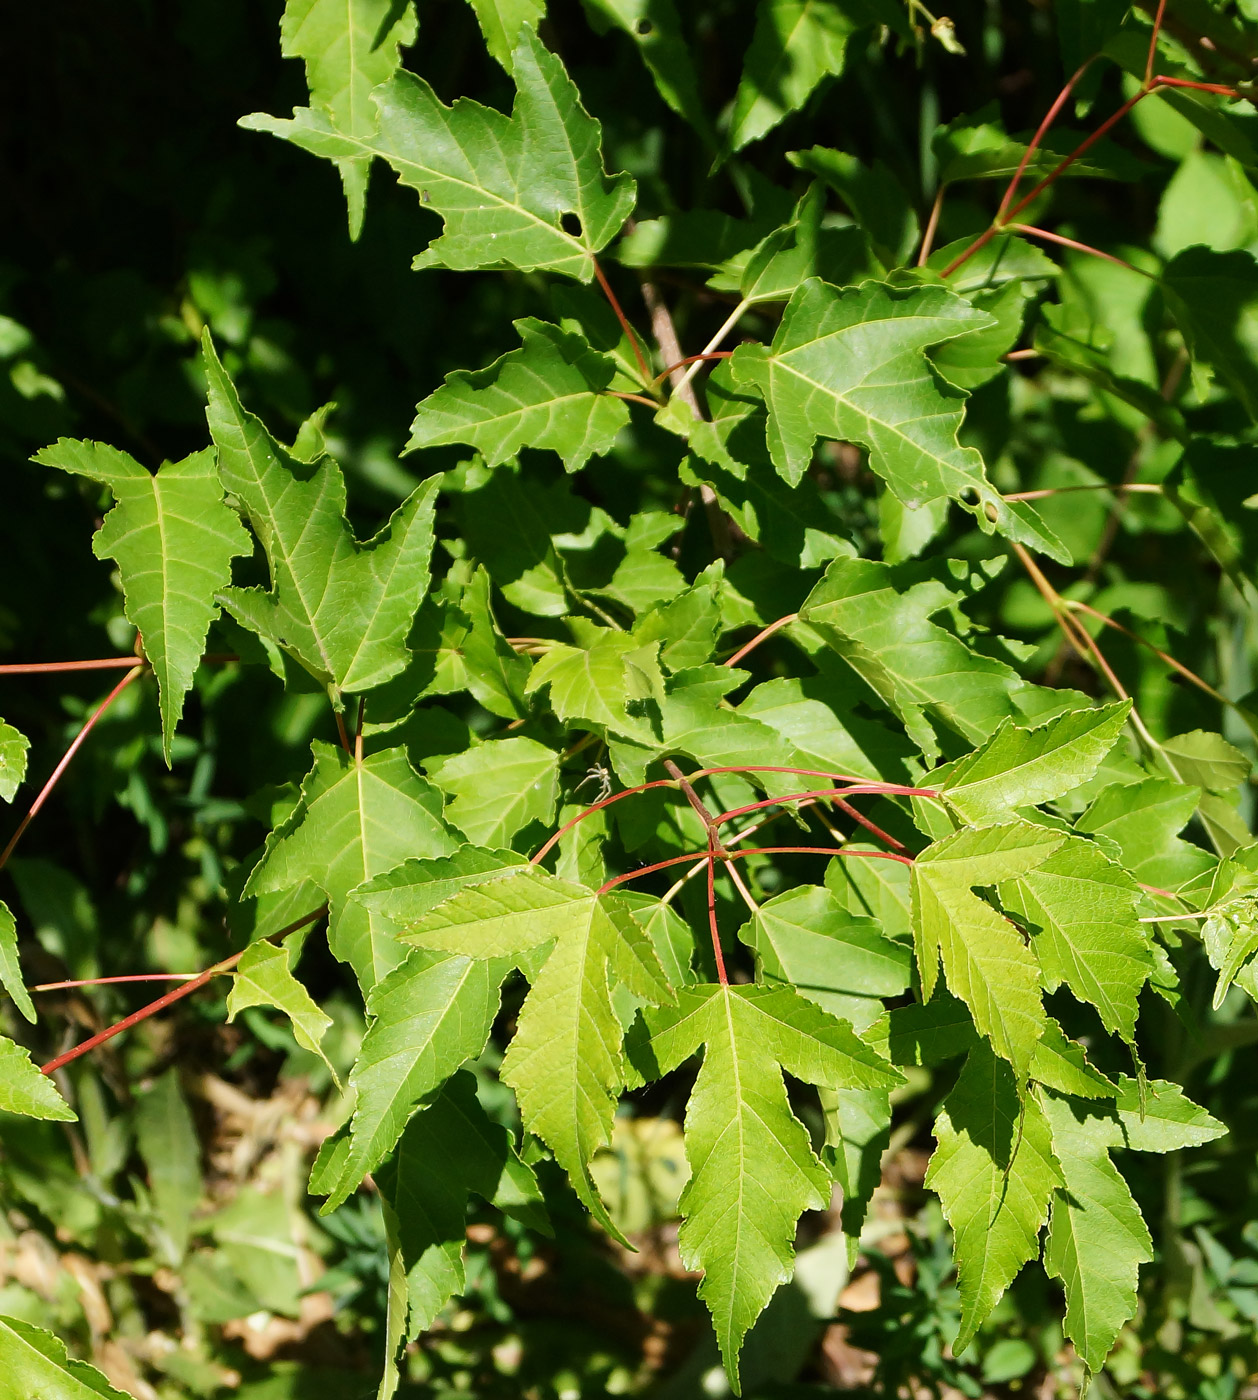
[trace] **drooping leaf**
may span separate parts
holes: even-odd
[[[128,620],[137,628],[158,683],[162,718],[163,752],[169,764],[172,739],[212,621],[219,614],[215,595],[230,583],[232,558],[252,552],[251,540],[223,498],[212,450],[201,451],[178,462],[165,462],[154,475],[124,452],[93,442],[62,439],[34,456],[36,461],[106,485],[116,500],[93,539],[93,553],[118,563]]]
[[[18,953],[16,923],[10,908],[0,900],[0,983],[28,1022],[34,1023],[36,1019],[34,1007],[24,982]]]
[[[685,1266],[704,1270],[700,1291],[711,1312],[727,1370],[736,1389],[738,1382],[738,1354],[742,1339],[780,1284],[790,1278],[796,1222],[803,1210],[822,1207],[829,1193],[829,1175],[812,1151],[805,1128],[790,1111],[781,1069],[811,1084],[884,1089],[896,1083],[897,1072],[841,1022],[786,987],[700,985],[681,989],[677,1006],[644,1013],[648,1041],[637,1048],[635,1059],[657,1073],[667,1073],[704,1046],[704,1062],[692,1091],[686,1117],[686,1150],[692,1176],[681,1198],[680,1248]]]
[[[1211,367],[1253,419],[1258,419],[1258,263],[1249,251],[1217,252],[1200,245],[1183,250],[1166,266],[1161,283],[1167,303],[1194,358]]]
[[[0,719],[0,799],[10,803],[26,773],[29,740],[18,729]]]
[[[428,583],[436,478],[416,488],[380,533],[365,545],[356,541],[345,517],[345,484],[338,465],[326,456],[308,464],[286,452],[255,415],[246,412],[206,333],[203,346],[209,390],[208,422],[218,450],[219,474],[226,492],[240,503],[266,552],[271,574],[271,590],[231,588],[219,598],[235,619],[291,653],[320,681],[354,693],[372,688],[403,669],[407,663],[406,634]]]
[[[1035,953],[1050,991],[1064,982],[1078,998],[1095,1006],[1106,1028],[1133,1042],[1139,992],[1154,967],[1152,947],[1135,910],[1142,894],[1136,881],[1094,843],[1071,835],[1046,861],[1001,882],[1001,903],[1030,929]]]
[[[426,766],[430,779],[450,798],[445,817],[473,843],[482,846],[506,846],[521,829],[533,822],[549,824],[554,818],[558,778],[558,753],[527,737],[515,737],[481,744]]]
[[[5,1400],[32,1400],[33,1396],[51,1400],[128,1400],[127,1394],[115,1388],[100,1371],[89,1363],[69,1356],[63,1341],[53,1333],[16,1318],[0,1316],[0,1364],[3,1368],[0,1391]]]
[[[420,1102],[483,1050],[499,1007],[499,989],[511,963],[501,958],[481,960],[453,954],[434,954],[413,948],[404,961],[373,987],[366,1007],[371,1021],[349,1081],[357,1096],[348,1149],[339,1163],[335,1181],[328,1180],[325,1213],[339,1205],[357,1188],[359,1181],[388,1155]]]
[[[842,73],[848,41],[863,26],[888,21],[889,8],[859,0],[760,0],[756,21],[735,101],[727,143],[734,152],[765,134],[801,106],[824,79]]]
[[[0,1112],[56,1121],[76,1121],[76,1115],[49,1079],[33,1065],[29,1051],[7,1038],[0,1036]]]
[[[759,389],[769,409],[769,447],[778,470],[793,484],[806,472],[818,436],[855,442],[868,449],[870,465],[904,504],[915,506],[946,496],[971,510],[984,530],[995,529],[1060,561],[1069,563],[1069,556],[1046,528],[1015,512],[989,484],[979,452],[958,444],[964,394],[938,382],[925,359],[925,348],[992,325],[991,317],[939,285],[902,289],[874,282],[843,290],[810,278],[793,294],[771,346],[743,345],[731,361],[736,378]]]
[[[177,1068],[168,1069],[136,1102],[135,1119],[137,1145],[146,1167],[153,1208],[163,1232],[165,1263],[177,1267],[185,1256],[193,1226],[193,1216],[203,1192],[199,1141],[188,1104],[181,1087]]]
[[[365,993],[406,954],[382,919],[369,919],[365,908],[348,900],[351,889],[416,855],[439,856],[451,853],[457,844],[441,818],[441,794],[413,770],[402,747],[385,750],[358,761],[332,746],[316,741],[312,746],[314,765],[303,783],[301,802],[291,817],[269,837],[265,853],[244,886],[245,897],[286,889],[306,879],[323,891],[329,902],[329,943],[335,955],[352,966]]]
[[[945,1215],[953,1229],[962,1315],[954,1352],[962,1352],[1024,1264],[1037,1253],[1039,1232],[1045,1221],[1054,1188],[1062,1185],[1062,1175],[1053,1154],[1050,1127],[1036,1098],[1019,1099],[1013,1071],[983,1042],[976,1044],[936,1123],[937,1147],[927,1171],[926,1185],[938,1192]]]
[[[463,1290],[465,1282],[463,1256],[468,1198],[471,1191],[526,1223],[547,1230],[543,1201],[532,1170],[520,1160],[505,1129],[489,1119],[477,1100],[473,1076],[461,1071],[427,1104],[412,1117],[389,1159],[374,1175],[395,1224],[396,1239],[407,1281],[408,1311],[406,1335],[411,1338],[428,1329],[450,1298]]]
[[[874,254],[888,271],[901,266],[918,242],[919,226],[914,205],[893,170],[880,158],[867,165],[846,152],[815,145],[807,150],[791,152],[788,157],[792,164],[821,178],[837,193],[868,240]]]
[[[531,317],[515,322],[523,345],[481,371],[454,371],[440,388],[418,405],[407,451],[461,442],[479,449],[490,467],[506,462],[524,446],[557,451],[569,471],[577,471],[592,456],[606,455],[629,416],[625,402],[605,392],[616,372],[612,359],[591,349],[583,337]]]
[[[1042,864],[1063,843],[1063,835],[1022,821],[1001,826],[963,830],[934,844],[916,858],[913,869],[913,921],[919,973],[926,998],[934,989],[941,958],[949,990],[966,1002],[980,1031],[989,1039],[995,1052],[1009,1061],[1021,1081],[1027,1075],[1035,1048],[1046,1024],[1036,960],[1010,922],[972,892],[974,887],[991,885]]]
[[[238,1012],[250,1006],[269,1006],[282,1012],[290,1019],[297,1044],[322,1058],[336,1080],[336,1073],[322,1048],[322,1039],[333,1020],[318,1005],[292,972],[290,949],[260,940],[246,948],[235,970],[232,988],[227,1000],[228,1020],[233,1020]]]
[[[616,1233],[588,1174],[588,1162],[608,1140],[617,1097],[626,1080],[621,1047],[623,1033],[610,997],[613,978],[645,1003],[671,1002],[673,995],[649,941],[621,901],[534,870],[467,887],[402,929],[401,938],[422,948],[451,951],[482,959],[523,957],[546,944],[553,945],[539,968],[534,957],[526,968],[532,983],[500,1073],[515,1090],[525,1126],[549,1145],[584,1203],[609,1232]]]
[[[1109,1148],[1123,1145],[1122,1131],[1112,1116],[1089,1113],[1083,1104],[1046,1095],[1041,1104],[1051,1126],[1053,1152],[1061,1168],[1064,1184],[1054,1193],[1044,1253],[1045,1271],[1062,1282],[1066,1293],[1066,1331],[1089,1370],[1098,1371],[1110,1351],[1121,1327],[1135,1314],[1139,1265],[1153,1259],[1152,1242],[1146,1225],[1126,1183],[1109,1158]]]
[[[688,122],[710,147],[716,144],[706,106],[700,94],[698,78],[675,4],[670,0],[582,0],[593,26],[600,31],[613,26],[624,32],[634,42],[664,102]]]
[[[1119,702],[1092,710],[1069,711],[1037,729],[1020,729],[1006,721],[982,747],[948,767],[946,781],[938,785],[963,820],[974,825],[999,821],[1017,807],[1040,805],[1089,780],[1122,731],[1131,702]]]
[[[394,168],[400,181],[418,191],[422,205],[443,217],[446,231],[415,259],[415,266],[466,270],[507,265],[525,271],[549,269],[587,282],[593,277],[593,257],[619,230],[634,205],[635,182],[625,173],[609,180],[602,167],[600,125],[582,109],[577,91],[557,57],[550,53],[532,31],[525,28],[513,53],[512,72],[518,91],[511,117],[463,97],[447,108],[424,80],[403,71],[372,94],[380,116],[375,134],[364,138],[337,129],[322,113],[299,108],[290,121],[257,114],[242,119],[242,126],[274,133],[333,161],[380,155]]]
[[[373,89],[393,76],[400,66],[400,49],[413,44],[417,31],[414,9],[407,0],[288,0],[281,23],[281,50],[285,57],[304,59],[312,109],[324,113],[334,127],[356,137],[369,138],[375,129],[376,111],[369,98]],[[347,199],[351,238],[357,238],[362,226],[371,157],[348,157],[337,162]]]

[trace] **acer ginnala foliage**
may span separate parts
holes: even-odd
[[[768,0],[732,6],[752,38],[730,82],[705,58],[717,9],[599,0],[548,14],[544,0],[472,0],[486,89],[456,94],[426,56],[427,6],[287,0],[281,52],[304,63],[310,105],[240,121],[336,168],[354,241],[397,180],[415,277],[487,287],[510,309],[477,361],[420,384],[394,508],[365,533],[330,404],[297,423],[258,408],[254,356],[210,315],[183,363],[204,389],[206,433],[189,456],[149,465],[129,449],[66,434],[33,456],[49,482],[75,477],[86,544],[114,570],[133,649],[70,750],[108,742],[94,727],[123,696],[153,691],[163,760],[239,678],[312,714],[308,761],[247,802],[266,839],[205,866],[236,941],[156,1003],[84,1034],[37,996],[98,974],[35,983],[27,884],[0,909],[0,976],[14,1010],[0,1045],[0,1109],[40,1120],[100,1119],[89,1055],[221,976],[229,1019],[273,1011],[344,1094],[308,1179],[324,1218],[366,1189],[381,1205],[387,1278],[380,1397],[406,1385],[408,1348],[475,1287],[464,1260],[469,1201],[484,1201],[512,1239],[548,1237],[560,1173],[609,1251],[642,1242],[600,1166],[646,1101],[682,1124],[676,1251],[707,1309],[731,1390],[748,1333],[793,1272],[802,1219],[833,1210],[857,1263],[888,1148],[930,1138],[924,1181],[948,1224],[957,1296],[939,1365],[980,1393],[964,1359],[1025,1267],[1050,1280],[1064,1385],[1122,1384],[1121,1339],[1147,1315],[1183,1325],[1187,1284],[1141,1299],[1142,1268],[1175,1254],[1200,1293],[1206,1265],[1240,1317],[1258,1316],[1249,1272],[1179,1207],[1186,1164],[1239,1151],[1227,1101],[1211,1093],[1258,1037],[1258,849],[1251,832],[1255,417],[1258,413],[1258,152],[1248,79],[1258,35],[1247,7],[1059,5],[1060,90],[1010,133],[996,103],[938,111],[982,32],[882,0]],[[108,1381],[21,1319],[0,1321],[0,1353],[34,1394],[112,1393]],[[922,149],[837,128],[826,98],[891,82],[922,87]],[[366,1018],[348,1058],[331,1047],[335,1016],[298,972],[311,941],[322,939]],[[26,839],[28,738],[0,723],[0,792],[20,817],[0,864]],[[654,105],[649,138],[597,93],[600,63],[630,75]],[[175,1078],[141,1096],[157,1117],[196,1139]],[[1164,1217],[1149,1216],[1145,1154],[1169,1154]],[[29,820],[64,771],[37,746]],[[189,1268],[188,1220],[163,1236],[167,1268]],[[916,1377],[890,1354],[875,1362],[888,1393]],[[1096,216],[1089,202],[1131,198],[1136,221]]]

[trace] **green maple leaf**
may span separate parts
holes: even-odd
[[[505,463],[524,446],[557,451],[569,471],[577,471],[592,456],[606,455],[629,418],[626,402],[605,392],[617,372],[614,360],[591,349],[583,336],[531,317],[514,322],[523,344],[480,371],[456,371],[447,376],[443,386],[419,404],[406,451],[453,443],[467,444],[481,451],[489,468]]]
[[[51,1400],[128,1400],[128,1395],[111,1385],[103,1373],[90,1363],[70,1357],[63,1341],[53,1333],[16,1318],[0,1316],[0,1354],[4,1359],[4,1386],[9,1397],[47,1397]]]
[[[442,216],[446,231],[415,259],[414,267],[446,267],[456,270],[509,266],[525,271],[550,270],[584,281],[592,279],[594,255],[613,238],[634,206],[635,182],[625,173],[609,179],[602,168],[600,125],[583,110],[576,89],[559,61],[527,27],[521,32],[511,63],[517,94],[511,117],[463,97],[447,108],[424,80],[401,72],[372,94],[379,113],[376,134],[365,138],[337,129],[323,113],[300,108],[289,121],[256,114],[242,119],[241,126],[273,133],[334,161],[379,155],[395,169],[401,182],[417,190],[425,207]]]
[[[714,146],[716,142],[691,55],[673,0],[582,0],[594,28],[600,32],[611,26],[618,28],[634,42],[662,98],[697,131],[707,145]]]
[[[1082,1104],[1045,1094],[1041,1102],[1051,1127],[1053,1152],[1063,1173],[1063,1186],[1054,1192],[1043,1263],[1050,1276],[1060,1279],[1066,1292],[1065,1330],[1085,1364],[1093,1371],[1099,1370],[1124,1324],[1135,1314],[1139,1265],[1153,1260],[1152,1239],[1126,1182],[1110,1160],[1109,1148],[1124,1146],[1122,1128],[1113,1116],[1096,1114]]]
[[[16,922],[10,908],[0,900],[0,982],[28,1022],[34,1023],[36,1019],[34,1007],[23,980],[17,946]]]
[[[207,418],[218,452],[219,475],[226,490],[240,504],[263,545],[270,567],[272,590],[231,588],[219,599],[238,621],[291,653],[317,680],[341,690],[360,692],[377,686],[402,670],[410,658],[405,639],[428,584],[437,478],[418,486],[379,533],[365,545],[355,540],[346,517],[345,484],[338,465],[325,455],[305,463],[278,444],[258,418],[243,409],[235,388],[215,354],[207,331],[203,343],[209,394]]]
[[[1258,320],[1255,313],[1258,300],[1258,262],[1249,251],[1219,251],[1196,245],[1177,254],[1165,268],[1161,284],[1170,309],[1194,358],[1213,368],[1252,418],[1258,421]]]
[[[373,89],[393,76],[400,66],[400,49],[413,43],[418,29],[412,4],[394,0],[288,0],[281,23],[281,51],[285,57],[304,59],[312,107],[326,115],[334,127],[356,137],[370,138],[375,129],[376,111],[369,98]],[[362,227],[371,157],[349,157],[337,163],[348,203],[351,238],[357,238]]]
[[[340,1205],[393,1149],[417,1106],[469,1060],[482,1053],[499,1007],[499,988],[511,965],[509,958],[478,960],[471,957],[412,949],[404,961],[373,987],[366,1007],[371,1021],[349,1081],[357,1096],[347,1151],[338,1161],[336,1178],[325,1183],[328,1197],[324,1214]]]
[[[1034,950],[1049,990],[1064,982],[1078,998],[1095,1006],[1106,1029],[1133,1043],[1139,993],[1154,967],[1153,949],[1135,910],[1143,894],[1135,879],[1091,842],[1071,835],[1049,859],[1000,883],[1001,904],[1022,920],[1032,933]]]
[[[510,73],[513,66],[513,51],[522,26],[536,29],[538,22],[545,16],[546,0],[469,0],[479,24],[488,52]]]
[[[234,972],[232,988],[227,1000],[228,1020],[232,1022],[239,1011],[252,1006],[267,1006],[280,1010],[290,1019],[297,1043],[321,1058],[339,1085],[339,1077],[320,1045],[325,1032],[332,1024],[332,1018],[323,1011],[292,973],[290,949],[261,940],[247,947]]]
[[[993,885],[1043,863],[1065,840],[1062,834],[1018,820],[1003,826],[963,830],[928,847],[914,860],[912,885],[914,938],[923,993],[928,1000],[935,987],[941,958],[949,990],[968,1005],[978,1030],[989,1039],[994,1050],[1012,1064],[1020,1081],[1025,1079],[1046,1021],[1040,989],[1038,963],[1011,922],[973,893],[973,887]]]
[[[799,609],[800,620],[816,630],[903,722],[909,736],[929,759],[938,758],[939,748],[931,722],[979,744],[1006,719],[1019,719],[1047,704],[1067,708],[1062,694],[1028,684],[1007,663],[972,650],[961,638],[930,620],[933,615],[956,605],[965,592],[917,565],[890,565],[862,559],[836,559]]]
[[[10,803],[26,773],[29,739],[15,727],[0,719],[0,799]]]
[[[853,916],[829,888],[805,885],[769,899],[739,931],[739,937],[756,952],[761,981],[768,985],[787,985],[863,1033],[882,1013],[882,998],[899,996],[910,986],[912,954],[908,945],[888,939],[874,920]]]
[[[652,690],[664,688],[658,669],[659,642],[643,643],[629,633],[590,627],[582,629],[588,645],[582,647],[559,644],[551,648],[534,666],[525,689],[530,696],[549,686],[549,702],[556,715],[566,722],[576,721],[649,742],[651,729],[644,719],[629,714],[625,705],[635,688],[640,699],[646,699]]]
[[[768,447],[779,472],[793,484],[807,469],[818,436],[849,441],[868,448],[870,465],[904,504],[915,507],[945,496],[972,510],[984,531],[995,529],[1061,562],[1071,562],[1063,546],[1029,514],[1015,512],[988,483],[980,453],[957,442],[965,394],[940,382],[924,356],[928,347],[992,326],[992,317],[943,287],[896,288],[871,281],[843,290],[811,277],[793,294],[771,346],[747,345],[738,348],[731,363],[736,379],[756,387],[769,407]]]
[[[1088,1099],[1117,1098],[1119,1087],[1089,1063],[1084,1048],[1078,1042],[1068,1039],[1057,1023],[1050,1019],[1036,1047],[1031,1068],[1031,1077],[1038,1083],[1058,1092]]]
[[[1119,1075],[1116,1109],[1126,1146],[1131,1150],[1165,1153],[1202,1145],[1228,1133],[1226,1126],[1186,1096],[1181,1086],[1171,1081],[1159,1080],[1148,1081],[1143,1087],[1131,1076]]]
[[[822,1087],[889,1088],[901,1079],[896,1071],[842,1022],[786,987],[695,985],[678,990],[676,1006],[644,1012],[646,1036],[635,1046],[635,1061],[654,1076],[673,1070],[702,1046],[706,1049],[686,1113],[685,1142],[691,1176],[679,1203],[684,1220],[678,1242],[685,1267],[705,1271],[699,1291],[710,1309],[726,1368],[737,1392],[740,1342],[780,1284],[791,1276],[796,1223],[804,1210],[822,1208],[829,1199],[830,1175],[811,1149],[807,1131],[790,1110],[781,1070]]]
[[[61,1121],[77,1121],[76,1115],[57,1090],[51,1079],[40,1072],[32,1062],[30,1052],[10,1039],[0,1036],[0,1111],[33,1118]]]
[[[1049,1124],[1036,1098],[1019,1101],[1014,1075],[1007,1063],[994,1054],[984,1041],[976,1044],[936,1123],[937,1145],[924,1182],[937,1192],[953,1233],[962,1315],[954,1352],[958,1354],[966,1347],[1022,1266],[1038,1252],[1038,1238],[1054,1188],[1062,1185],[1062,1173],[1054,1158]]]
[[[1037,729],[1021,729],[1006,721],[980,749],[947,767],[945,781],[927,780],[926,785],[940,788],[965,823],[978,824],[1003,820],[1017,807],[1040,805],[1090,780],[1121,732],[1131,707],[1128,700],[1089,710],[1070,710]]]
[[[404,956],[406,951],[383,922],[370,920],[366,908],[349,900],[351,890],[416,854],[448,855],[457,844],[441,818],[441,794],[413,770],[402,747],[385,750],[359,761],[318,740],[311,746],[315,763],[303,783],[300,804],[290,818],[270,835],[263,857],[251,873],[242,894],[246,897],[284,890],[306,879],[323,891],[329,902],[329,944],[335,956],[351,964],[365,993]]]
[[[219,615],[216,594],[230,583],[232,558],[252,552],[252,542],[223,497],[212,450],[201,451],[176,463],[164,462],[155,476],[127,454],[99,443],[63,439],[38,453],[33,460],[106,485],[116,500],[92,542],[97,558],[113,558],[119,567],[128,619],[138,630],[158,683],[164,755],[169,764],[172,739],[212,621]]]
[[[461,753],[425,765],[430,778],[451,800],[445,815],[476,846],[500,846],[508,844],[521,829],[534,822],[549,824],[554,818],[558,781],[558,753],[528,737],[514,737],[475,745]]]
[[[519,1014],[516,1032],[502,1065],[501,1076],[516,1092],[524,1125],[549,1145],[581,1199],[610,1234],[618,1235],[589,1176],[588,1162],[608,1142],[618,1094],[625,1083],[621,1028],[611,997],[613,981],[646,1003],[667,1002],[674,998],[653,947],[622,901],[532,870],[467,887],[401,930],[401,938],[422,948],[455,952],[483,959],[525,959],[532,986]],[[543,961],[526,955],[553,943]]]
[[[737,93],[727,140],[732,152],[763,136],[804,103],[823,80],[842,73],[849,39],[864,26],[884,22],[899,30],[904,26],[892,7],[858,0],[761,0]]]
[[[490,1120],[476,1098],[474,1077],[462,1071],[410,1120],[392,1156],[374,1175],[384,1203],[391,1274],[396,1267],[404,1276],[405,1286],[398,1289],[401,1316],[394,1318],[394,1302],[390,1297],[390,1362],[404,1337],[413,1337],[428,1329],[449,1300],[465,1288],[463,1253],[468,1197],[473,1192],[526,1225],[551,1233],[533,1170],[518,1157],[507,1130]]]

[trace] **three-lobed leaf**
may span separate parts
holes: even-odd
[[[91,479],[107,487],[116,500],[93,539],[93,553],[118,563],[127,618],[137,629],[158,683],[164,756],[169,764],[173,736],[211,624],[218,614],[217,595],[230,583],[232,558],[252,553],[252,542],[224,498],[213,450],[207,449],[176,462],[164,462],[155,475],[123,451],[94,442],[63,439],[35,455],[36,462]]]
[[[699,1291],[709,1307],[728,1373],[737,1389],[741,1340],[779,1286],[791,1276],[796,1223],[803,1210],[821,1208],[829,1198],[830,1178],[788,1102],[781,1071],[818,1086],[885,1089],[899,1081],[897,1072],[842,1022],[787,987],[695,985],[678,990],[676,1006],[644,1012],[645,1035],[635,1047],[635,1063],[655,1075],[671,1071],[703,1046],[703,1063],[690,1096],[685,1123],[686,1155],[692,1173],[679,1204],[684,1220],[678,1240],[684,1264],[705,1272]]]
[[[401,182],[417,190],[423,207],[442,216],[446,231],[415,259],[415,267],[445,267],[457,270],[510,266],[524,271],[549,270],[587,282],[594,276],[594,255],[616,235],[635,204],[635,183],[626,173],[608,179],[602,165],[600,125],[581,107],[578,92],[561,63],[527,27],[520,34],[510,62],[518,93],[510,116],[463,97],[447,108],[424,80],[403,71],[373,92],[379,120],[374,134],[365,137],[338,128],[322,112],[299,108],[290,121],[256,114],[241,120],[244,127],[271,132],[334,162],[379,155],[393,167]]]
[[[229,496],[238,502],[266,551],[272,588],[233,588],[218,595],[224,606],[241,623],[292,654],[318,680],[337,689],[358,692],[377,686],[402,670],[408,662],[407,633],[428,584],[437,478],[418,486],[379,533],[366,544],[356,541],[347,520],[345,483],[338,465],[324,454],[309,464],[282,447],[255,415],[246,411],[206,332],[203,345],[208,385],[208,422],[218,453],[219,476]]]

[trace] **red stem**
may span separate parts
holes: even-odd
[[[41,1067],[41,1074],[50,1075],[62,1067],[202,987],[215,976],[229,970],[240,960],[245,950],[237,953],[211,967],[120,1021],[84,1041]],[[271,940],[282,938],[323,916],[327,909],[325,905],[269,936]]]
[[[1111,128],[1115,125],[1141,100],[1148,95],[1149,88],[1141,88],[1138,92],[1124,102],[1116,112],[1087,137],[1047,175],[1042,179],[1015,205],[1008,212],[1008,218],[1014,218],[1046,188],[1056,181],[1061,175]]]
[[[1235,98],[1240,98],[1241,94],[1236,88],[1225,85],[1201,82],[1169,76],[1159,75],[1152,79],[1152,87],[1165,86],[1219,94]]]
[[[1028,164],[1077,83],[1095,58],[1089,58],[1076,71],[1063,88],[1043,118],[1004,193],[994,221],[998,225],[1003,219],[1007,209],[1016,192]]]
[[[722,664],[727,667],[732,667],[745,656],[757,647],[770,636],[785,626],[798,619],[798,613],[792,613],[776,620],[761,631]]]
[[[908,855],[908,849],[905,845],[878,826],[871,820],[850,804],[842,799],[835,799],[833,805],[841,810],[851,819],[866,829],[874,836],[893,848]]]
[[[28,990],[32,992],[42,992],[108,984],[164,980],[169,981],[178,981],[189,980],[200,974],[140,974],[69,980],[32,986]]]
[[[839,790],[832,789],[801,792],[764,800],[722,813],[715,821],[718,826],[727,820],[772,806],[804,799],[832,799],[864,793],[875,792],[881,795],[898,796],[916,796],[933,797],[937,795],[935,791],[887,784],[870,785],[865,783]]]
[[[938,224],[947,187],[942,183],[938,189],[932,207],[917,259],[917,266],[925,266],[929,258]]]
[[[133,662],[133,669],[124,676],[100,704],[71,743],[60,761],[37,796],[0,856],[0,868],[4,867],[21,837],[35,816],[40,810],[68,765],[95,725],[123,691],[145,669],[145,662]]]
[[[1130,271],[1148,275],[1121,258],[1069,237],[1034,226],[1030,226],[1018,223],[1009,223],[1004,226],[1009,231],[1046,240],[1108,261]]]
[[[1166,0],[1159,0],[1149,44],[1144,82],[1146,87],[1151,84],[1158,40],[1163,22]]]
[[[650,782],[622,791],[588,807],[556,831],[531,858],[530,863],[536,866],[566,833],[594,813],[623,799],[654,788],[663,787],[676,787],[675,780],[670,778]]]
[[[834,857],[877,858],[893,860],[910,865],[914,863],[912,857],[891,852],[855,849],[847,847],[775,846],[740,850],[726,850],[718,859],[737,860],[756,855],[788,853],[819,854]],[[708,860],[709,851],[691,853],[641,867],[636,870],[614,877],[598,889],[597,894],[602,894],[624,883],[675,865]]]
[[[591,258],[595,275],[625,334],[629,340],[642,377],[643,386],[648,385],[653,381],[635,333],[624,312],[597,259]]]
[[[110,669],[121,667],[133,667],[140,663],[135,655],[123,657],[111,657],[87,660],[43,663],[0,664],[0,674],[28,674],[82,670]]]
[[[720,939],[715,907],[715,882],[716,850],[714,833],[709,829],[707,861],[707,882],[709,927],[719,984],[727,987],[728,981]]]
[[[730,351],[716,351],[696,354],[684,358],[671,365],[655,377],[651,382],[653,386],[659,384],[675,371],[693,363],[731,358],[734,352]]]

